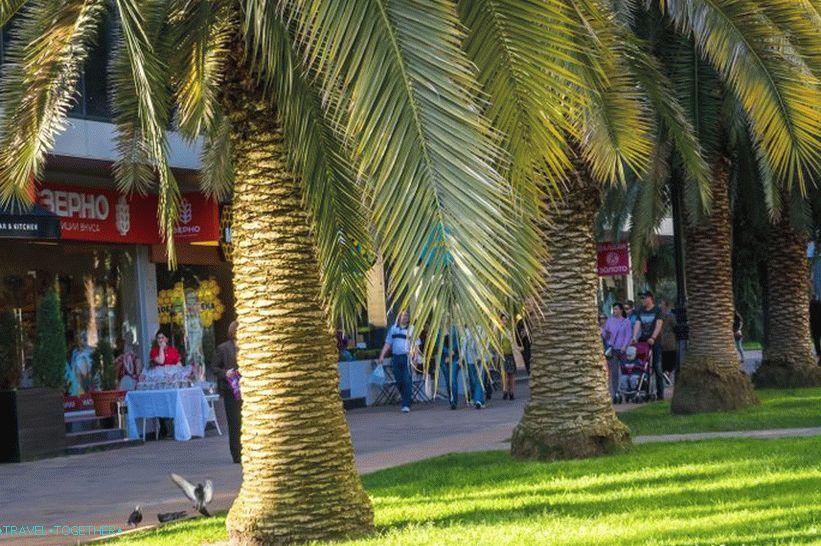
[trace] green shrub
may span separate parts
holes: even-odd
[[[10,311],[4,311],[0,313],[0,390],[13,389],[17,387],[22,373],[18,344],[19,336],[19,327],[14,313]]]
[[[104,335],[99,341],[92,355],[92,377],[99,378],[101,391],[115,390],[117,386],[117,379],[113,349],[107,338]]]
[[[36,340],[32,363],[35,384],[39,386],[64,389],[66,358],[66,344],[64,326],[61,314],[58,296],[54,289],[48,289],[40,301],[37,311],[35,324],[36,332]]]

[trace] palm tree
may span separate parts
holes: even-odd
[[[353,243],[368,244],[370,228],[376,234],[380,250],[390,261],[394,291],[403,305],[415,297],[415,318],[437,330],[446,316],[493,331],[506,298],[536,274],[526,263],[510,270],[506,257],[527,255],[507,184],[493,166],[504,158],[481,108],[473,68],[459,47],[463,38],[451,3],[315,2],[114,0],[0,1],[0,25],[19,12],[3,78],[0,183],[1,200],[27,200],[70,105],[81,70],[105,12],[116,21],[117,47],[112,57],[112,99],[120,156],[114,172],[121,190],[147,191],[156,185],[160,198],[161,227],[172,251],[179,193],[169,162],[166,129],[172,121],[187,140],[204,139],[202,181],[205,191],[223,197],[233,186],[235,226],[234,274],[243,390],[243,485],[228,518],[229,536],[237,543],[284,543],[337,538],[366,532],[372,527],[372,509],[354,468],[353,452],[340,401],[329,317],[349,317],[363,300],[364,275],[368,265]]]
[[[601,3],[546,2],[547,9],[537,11],[528,3],[468,1],[458,3],[462,19],[468,29],[467,53],[479,66],[479,79],[489,95],[488,117],[503,134],[503,144],[514,160],[507,171],[522,218],[531,229],[521,232],[531,239],[527,246],[538,250],[523,258],[542,262],[542,279],[531,279],[539,291],[534,323],[529,403],[512,439],[512,453],[521,458],[566,458],[590,456],[617,449],[629,442],[628,429],[616,418],[607,389],[603,355],[595,322],[597,281],[594,218],[598,210],[601,187],[622,181],[630,170],[642,171],[649,166],[655,129],[650,111],[656,112],[696,174],[706,179],[706,168],[700,158],[696,139],[679,106],[665,90],[665,80],[651,59],[636,48],[636,43],[625,43],[613,13]],[[582,91],[571,100],[560,100],[564,89],[575,87]]]
[[[806,217],[807,201],[796,193],[789,194],[782,188],[776,203],[780,212],[770,225],[767,240],[767,330],[768,334],[761,365],[753,376],[753,381],[757,387],[787,388],[821,386],[821,368],[817,364],[810,337],[809,316],[807,312],[809,308],[808,271],[806,257],[807,240]]]
[[[712,173],[708,188],[695,183],[678,164],[677,153],[668,158],[668,175],[647,186],[633,217],[639,221],[633,240],[645,238],[658,217],[647,213],[648,202],[659,212],[657,198],[670,180],[684,186],[687,217],[685,232],[690,328],[690,344],[677,381],[672,404],[672,412],[683,413],[736,409],[757,403],[750,380],[740,371],[732,337],[733,301],[731,277],[729,183],[733,150],[729,137],[732,132],[748,134],[757,166],[790,187],[804,188],[809,173],[815,172],[819,165],[821,117],[814,106],[821,96],[816,75],[817,56],[814,47],[820,22],[816,5],[780,1],[736,2],[694,0],[690,2],[660,2],[631,20],[633,31],[650,43],[675,85],[676,92],[694,125]]]

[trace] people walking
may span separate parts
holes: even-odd
[[[518,320],[516,327],[516,340],[518,345],[522,347],[522,358],[528,376],[530,375],[531,357],[531,348],[530,329],[528,324],[524,318]]]
[[[620,303],[614,303],[611,309],[612,314],[606,321],[601,330],[601,335],[606,347],[605,352],[607,358],[610,394],[615,403],[618,398],[621,370],[621,366],[624,360],[626,352],[632,338],[631,321],[627,318],[624,306]]]
[[[744,361],[743,340],[743,335],[742,331],[743,323],[742,317],[736,312],[734,312],[733,329],[734,339],[736,348],[740,358],[740,362],[743,366]]]
[[[502,324],[504,328],[501,339],[503,382],[503,399],[508,400],[514,400],[515,396],[514,391],[517,371],[516,352],[521,360],[521,355],[522,347],[515,343],[516,334],[510,330],[508,316],[502,313],[501,318]]]
[[[447,334],[439,341],[441,348],[441,373],[444,378],[446,389],[448,393],[448,398],[451,410],[455,410],[458,406],[459,378],[460,369],[459,358],[459,341],[456,329],[452,327],[449,334]]]
[[[462,352],[468,372],[471,402],[477,410],[485,407],[485,391],[483,379],[485,372],[483,361],[483,354],[479,342],[479,333],[466,328],[463,343]]]
[[[677,322],[675,315],[672,311],[672,303],[666,299],[661,302],[661,307],[663,322],[662,331],[660,335],[661,359],[663,372],[674,373],[676,366],[677,342],[675,331]]]
[[[401,412],[409,413],[411,409],[413,388],[409,359],[415,353],[411,349],[412,330],[409,323],[409,313],[404,310],[399,313],[397,321],[388,331],[383,348],[378,359],[379,363],[383,365],[386,354],[390,351],[392,360],[392,369],[401,397]]]
[[[637,319],[634,327],[633,340],[647,343],[651,346],[653,367],[656,382],[657,400],[664,400],[664,384],[663,371],[661,365],[661,346],[657,343],[663,326],[663,319],[661,310],[655,303],[653,292],[647,291],[641,294],[642,302],[642,307],[636,311]]]
[[[216,348],[212,366],[212,370],[217,379],[219,392],[223,400],[228,428],[230,452],[234,463],[240,463],[241,457],[241,408],[242,404],[231,384],[238,372],[237,367],[237,354],[236,335],[238,323],[234,321],[228,325],[227,340]]]

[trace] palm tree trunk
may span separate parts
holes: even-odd
[[[732,327],[734,315],[731,256],[731,228],[728,187],[729,166],[726,160],[722,160],[716,166],[712,182],[712,204],[708,219],[696,222],[691,217],[685,226],[689,329],[690,335],[687,353],[676,382],[672,403],[672,411],[677,414],[732,410],[757,404],[750,379],[740,368]]]
[[[578,176],[570,183],[563,200],[551,208],[550,223],[543,226],[543,234],[548,253],[546,268],[548,276],[543,298],[542,317],[535,325],[531,351],[530,398],[521,421],[513,432],[511,450],[514,457],[537,459],[559,459],[589,457],[612,451],[630,443],[629,430],[618,419],[612,407],[599,328],[596,296],[598,284],[594,224],[599,202],[599,190],[589,176]]]
[[[790,388],[808,386],[821,386],[821,369],[817,366],[812,347],[809,324],[809,294],[807,286],[808,276],[806,257],[806,237],[792,227],[789,213],[788,196],[784,195],[784,210],[780,219],[769,227],[767,277],[769,281],[767,286],[769,307],[767,315],[769,338],[764,350],[762,364],[752,378],[757,387]]]
[[[338,359],[326,312],[320,301],[320,281],[312,234],[302,203],[302,184],[288,171],[282,134],[275,114],[239,61],[224,89],[223,105],[232,125],[232,141],[235,178],[233,209],[234,254],[232,262],[238,319],[238,366],[242,375],[242,449],[243,483],[228,516],[227,527],[232,544],[285,544],[341,538],[361,534],[372,529],[372,509],[355,467],[352,443],[339,394]]]

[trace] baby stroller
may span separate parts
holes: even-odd
[[[619,401],[642,403],[656,398],[655,381],[652,366],[652,349],[648,343],[640,342],[628,347],[626,357],[621,366],[621,376],[619,384]]]

